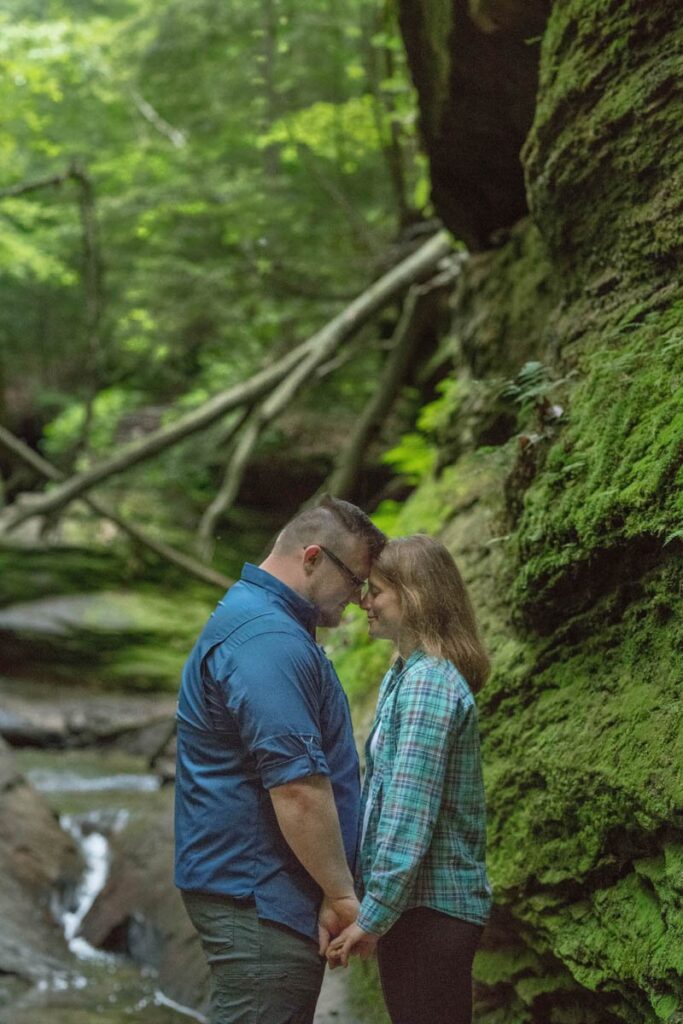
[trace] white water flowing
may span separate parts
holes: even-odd
[[[68,814],[60,816],[61,827],[74,839],[82,854],[85,869],[75,892],[73,909],[62,909],[57,913],[70,949],[79,959],[96,960],[109,960],[110,956],[92,946],[78,934],[82,922],[107,881],[111,859],[108,837],[96,828],[106,819],[108,832],[122,830],[129,817],[127,810],[119,810],[112,815],[105,812],[92,812],[85,817]]]
[[[53,914],[61,924],[70,950],[79,960],[93,963],[114,964],[118,958],[114,955],[95,948],[78,934],[83,921],[107,881],[111,864],[109,837],[124,828],[130,817],[126,809],[100,809],[78,814],[65,813],[60,816],[60,825],[74,840],[82,856],[84,870],[68,908],[56,900],[53,904]],[[26,773],[32,785],[43,793],[111,792],[116,791],[154,792],[162,785],[158,776],[138,774],[115,774],[103,776],[84,776],[73,772],[48,769],[33,769]],[[208,1024],[207,1018],[193,1008],[182,1005],[156,989],[153,995],[144,997],[135,1009],[140,1010],[151,1003],[162,1006],[202,1024]],[[39,989],[60,991],[72,988],[85,988],[89,982],[81,975],[55,975],[38,983]]]

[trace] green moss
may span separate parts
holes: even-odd
[[[541,969],[541,962],[539,958],[531,949],[523,947],[514,947],[495,950],[481,949],[477,952],[474,963],[473,976],[476,981],[489,986],[493,986],[512,981],[520,976]]]
[[[525,494],[523,515],[517,537],[521,567],[516,590],[522,607],[528,602],[531,611],[550,599],[563,575],[569,573],[575,585],[582,568],[585,575],[593,574],[596,555],[642,538],[655,538],[662,542],[680,536],[683,526],[683,497],[681,469],[683,455],[683,301],[663,308],[652,308],[635,323],[630,312],[587,340],[582,379],[572,394],[567,427],[549,451],[543,471]]]
[[[675,231],[683,210],[679,148],[670,144],[682,114],[681,97],[675,86],[681,54],[681,30],[673,8],[662,3],[642,4],[635,0],[602,0],[598,3],[571,0],[553,5],[542,45],[539,93],[534,123],[523,152],[532,212],[557,260],[577,283],[606,272],[636,279],[658,278],[668,268],[673,272],[680,255],[680,232]]]
[[[451,329],[441,343],[438,360],[455,359],[457,363],[466,362],[470,370],[466,377],[467,384],[485,377],[507,378],[513,375],[526,360],[536,358],[546,334],[548,318],[560,299],[560,285],[548,256],[546,246],[536,226],[526,219],[511,228],[506,244],[491,252],[469,255],[467,273],[460,276],[454,297]]]
[[[110,587],[128,581],[131,576],[131,562],[119,548],[100,551],[74,547],[32,549],[19,545],[10,545],[5,540],[0,548],[0,607],[13,603],[39,599],[48,595],[78,593],[101,589],[105,579]]]
[[[93,593],[86,602],[79,593],[72,600],[67,594],[49,605],[49,618],[45,605],[26,609],[24,626],[3,632],[0,668],[6,674],[133,690],[177,689],[182,665],[215,603],[210,589],[199,586],[169,593],[148,586],[137,591],[101,591]],[[63,623],[57,632],[54,628],[53,621]]]
[[[478,698],[489,809],[489,863],[496,905],[493,921],[475,964],[478,1024],[655,1024],[682,1020],[683,778],[683,640],[683,298],[679,274],[683,186],[680,134],[681,94],[673,87],[683,39],[679,14],[670,4],[620,0],[554,2],[543,43],[537,111],[523,155],[534,226],[519,225],[498,251],[470,257],[453,294],[453,328],[439,355],[453,360],[459,388],[450,423],[438,422],[441,470],[424,479],[411,499],[392,509],[391,532],[424,530],[442,535],[461,566],[493,654],[494,674]],[[536,419],[523,428],[535,441],[523,447],[502,430],[490,403],[493,378],[513,377],[529,358],[544,362],[554,379],[565,378],[564,416],[550,428]],[[477,450],[485,435],[499,453]],[[373,699],[369,676],[363,706]]]

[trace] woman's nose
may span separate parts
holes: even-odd
[[[364,610],[368,610],[370,602],[370,598],[368,593],[363,590],[360,595],[358,602],[359,606]]]

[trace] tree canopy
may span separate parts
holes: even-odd
[[[225,5],[214,0],[185,0],[159,6],[147,0],[0,1],[0,101],[6,114],[0,127],[0,279],[5,300],[0,311],[0,413],[4,422],[67,475],[84,469],[119,446],[192,411],[218,392],[251,376],[304,341],[407,253],[395,244],[401,230],[428,217],[426,171],[416,143],[414,102],[391,5],[375,0],[314,0],[306,5],[280,0]],[[316,436],[316,420],[336,408],[339,422],[351,422],[370,398],[392,327],[374,325],[337,373],[321,371],[303,398]],[[216,491],[226,423],[143,471],[160,489],[160,507],[176,498],[188,526]],[[26,471],[3,464],[8,498],[26,487]],[[259,445],[279,445],[281,434],[273,427],[260,438]],[[115,496],[135,506],[127,491]]]

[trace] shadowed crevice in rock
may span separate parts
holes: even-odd
[[[420,101],[422,138],[429,157],[434,204],[447,227],[473,251],[490,247],[492,233],[512,225],[528,211],[520,152],[533,118],[538,74],[539,41],[550,5],[546,3],[454,1],[449,17],[445,12],[446,5],[436,0],[403,0],[399,9],[402,32]]]

